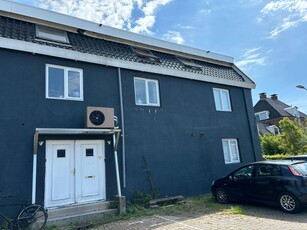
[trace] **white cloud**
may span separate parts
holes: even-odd
[[[257,47],[259,48],[254,48],[245,50],[242,56],[240,61],[236,62],[236,65],[243,70],[248,68],[249,66],[256,65],[262,65],[262,66],[266,65],[266,60],[267,58],[263,56],[262,55],[260,52],[261,47]]]
[[[40,0],[38,5],[39,7],[81,18],[91,21],[118,28],[123,29],[125,25],[131,18],[132,11],[134,7],[134,0],[111,0],[107,1],[93,0]]]
[[[257,18],[258,22],[263,22],[263,18],[269,17],[273,17],[278,18],[277,15],[282,19],[269,34],[268,38],[273,39],[277,38],[280,33],[289,29],[295,27],[304,22],[307,22],[307,0],[281,0],[279,1],[272,1],[265,5],[265,7],[261,10],[262,18]]]
[[[212,10],[210,9],[202,9],[198,11],[198,14],[203,15],[207,15],[211,14]]]
[[[195,27],[187,25],[176,24],[178,25],[175,26],[175,28],[184,30],[188,30],[195,29]]]
[[[163,35],[163,38],[166,40],[177,43],[178,44],[183,44],[184,42],[184,40],[181,35],[180,32],[176,31],[168,31],[167,33]]]
[[[142,17],[136,20],[135,23],[136,24],[135,26],[130,28],[131,31],[136,33],[140,33],[151,34],[153,33],[149,30],[151,29],[155,22],[155,14],[157,10],[160,6],[163,6],[171,2],[173,0],[150,0],[152,1],[147,1],[147,2],[144,6],[140,8],[143,13],[144,13],[144,17]]]
[[[114,27],[121,29],[127,29],[133,32],[139,33],[152,34],[150,30],[155,23],[157,10],[161,7],[171,2],[173,0],[39,0],[38,5],[39,7],[81,18],[91,21]],[[144,16],[133,19],[132,14],[133,10],[140,10]]]

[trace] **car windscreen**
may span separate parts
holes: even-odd
[[[307,175],[307,162],[302,162],[300,163],[299,163],[292,165],[295,169],[303,175]]]

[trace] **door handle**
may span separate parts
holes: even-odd
[[[88,179],[93,178],[96,176],[87,176],[84,178]]]

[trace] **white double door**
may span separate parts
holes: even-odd
[[[46,164],[45,187],[45,207],[52,207],[77,204],[85,203],[105,199],[105,160],[104,140],[82,140],[74,141],[70,140],[68,141],[46,141]]]

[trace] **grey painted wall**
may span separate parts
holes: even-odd
[[[115,108],[115,114],[120,116],[119,107],[118,84],[117,69],[101,66],[61,59],[26,53],[11,51],[0,49],[0,90],[1,94],[0,101],[0,152],[2,160],[0,162],[0,176],[1,186],[0,190],[10,192],[16,194],[16,199],[31,199],[32,189],[32,175],[33,137],[35,128],[84,128],[84,119],[86,106],[92,106],[111,107]],[[84,101],[77,101],[45,99],[45,64],[51,64],[79,68],[83,69]],[[114,162],[114,155],[111,145],[106,145],[106,174],[109,179],[107,182],[107,196],[112,197],[116,190]],[[39,202],[43,202],[45,145],[39,148],[38,177],[38,189],[37,193]],[[80,137],[72,136],[64,137],[51,135],[53,136],[40,136],[40,140],[51,139],[51,140],[67,138],[71,140],[78,139],[88,139],[97,138],[110,140],[110,137],[101,136],[101,137],[84,136]]]
[[[260,148],[253,118],[253,110],[250,90],[190,80],[126,70],[121,70],[122,76],[125,126],[127,187],[122,192],[130,198],[137,190],[148,194],[156,190],[162,195],[180,195],[190,196],[209,192],[212,180],[224,175],[242,164],[260,159]],[[84,112],[86,106],[114,107],[116,116],[120,117],[120,104],[118,84],[118,70],[114,68],[44,56],[0,49],[0,131],[0,155],[2,159],[0,163],[0,174],[1,186],[0,190],[18,192],[18,197],[31,199],[33,137],[35,128],[84,128]],[[45,64],[53,64],[83,69],[84,93],[84,102],[74,101],[45,99]],[[134,92],[133,77],[141,77],[159,80],[160,97],[161,107],[136,106],[134,100]],[[221,138],[238,138],[241,163],[225,165]],[[107,188],[107,198],[111,199],[116,192],[114,161],[112,146],[106,146]],[[215,108],[212,88],[228,89],[230,93],[232,112],[217,112]],[[38,200],[43,202],[44,174],[44,162],[45,146],[39,147]],[[51,136],[41,136],[41,140],[52,139],[86,139],[103,137]],[[121,156],[118,162],[122,165]],[[120,147],[119,156],[122,152]]]
[[[151,193],[153,187],[162,195],[181,195],[189,196],[209,192],[212,180],[222,176],[242,164],[261,159],[259,142],[252,114],[252,105],[250,90],[202,82],[143,73],[138,73],[126,70],[122,71],[124,90],[124,103],[126,139],[127,165],[127,194],[134,193],[136,188],[141,188],[144,193]],[[133,77],[141,77],[159,80],[161,107],[136,106],[134,101],[133,84]],[[229,164],[225,166],[222,147],[222,138],[238,138],[241,164]],[[213,87],[227,89],[230,93],[232,112],[224,112],[216,111],[213,96]]]

